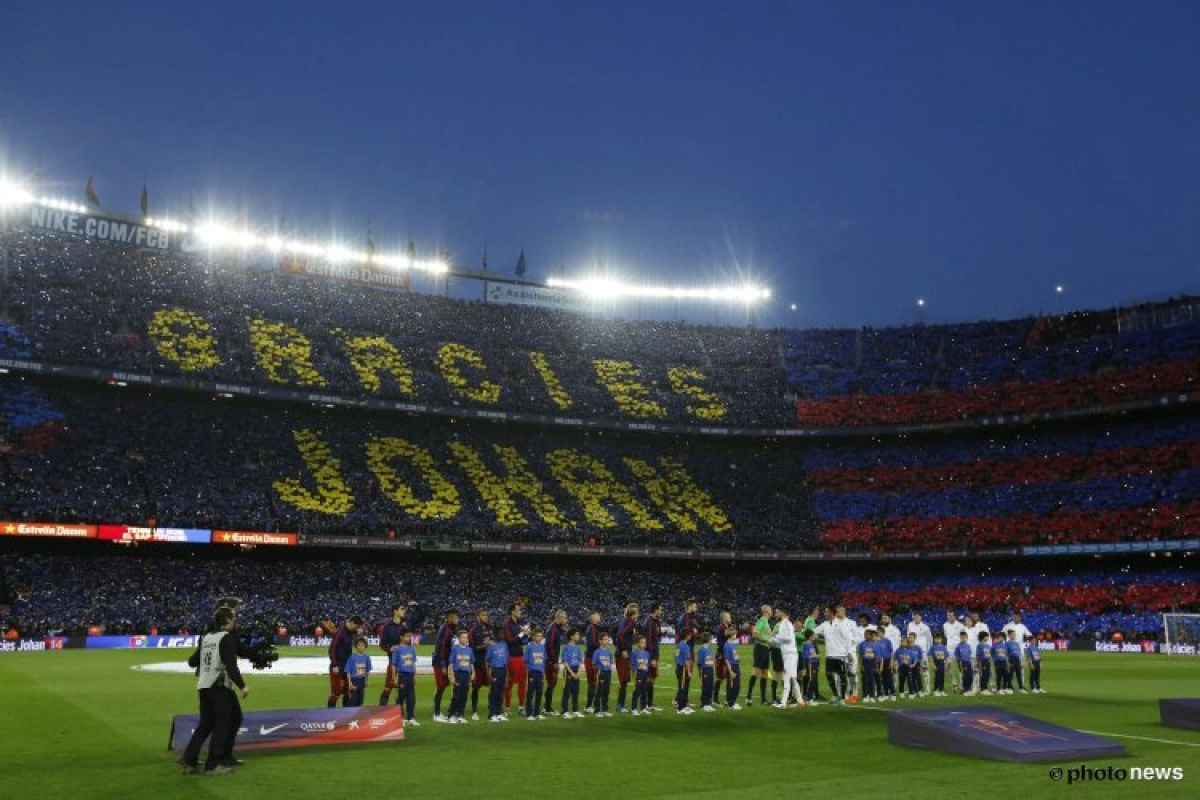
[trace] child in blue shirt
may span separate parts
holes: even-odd
[[[857,652],[861,684],[860,688],[863,703],[877,703],[879,695],[877,681],[879,674],[878,664],[877,631],[873,626],[869,625],[864,632],[864,640],[857,646]]]
[[[531,642],[526,646],[524,654],[527,672],[527,691],[526,718],[530,720],[542,720],[542,699],[547,660],[546,648],[543,642],[544,633],[542,629],[538,628],[531,631]]]
[[[930,648],[929,656],[934,684],[933,689],[933,696],[946,697],[945,682],[947,669],[951,655],[946,645],[944,635],[939,633],[934,636],[934,645]]]
[[[910,671],[910,688],[911,696],[915,698],[920,696],[923,690],[922,682],[923,678],[923,664],[926,658],[923,648],[919,645],[916,635],[910,633],[908,646],[912,660],[912,665]]]
[[[723,650],[724,659],[728,676],[726,695],[726,705],[728,709],[737,711],[743,709],[737,702],[740,690],[740,662],[737,649],[738,643],[736,638],[731,636],[726,640]]]
[[[351,685],[351,693],[350,706],[362,706],[369,675],[371,671],[372,665],[370,656],[366,654],[367,643],[365,638],[360,637],[355,640],[354,646],[355,651],[347,661],[345,671]]]
[[[504,722],[508,720],[504,712],[504,695],[507,683],[507,669],[509,658],[509,649],[504,637],[504,629],[498,625],[487,639],[488,643],[485,652],[489,690],[488,702],[490,722]]]
[[[599,648],[593,653],[592,662],[597,671],[597,684],[594,699],[595,717],[608,717],[612,716],[608,709],[614,658],[611,648],[611,636],[606,632],[600,635],[599,642]]]
[[[803,698],[807,705],[819,705],[817,698],[819,692],[820,666],[820,652],[815,640],[815,632],[811,629],[806,629],[803,634],[804,642],[801,648],[801,659],[803,667],[803,677],[805,690]]]
[[[390,659],[396,677],[397,687],[397,705],[403,704],[404,723],[405,727],[419,727],[415,714],[416,652],[412,644],[412,632],[405,630],[401,637],[401,643],[393,649]]]
[[[691,648],[688,642],[689,631],[682,631],[680,640],[677,645],[676,660],[675,664],[678,687],[675,699],[675,704],[678,714],[690,714],[694,712],[689,703],[688,696],[693,666]]]
[[[892,701],[896,699],[895,677],[893,667],[894,646],[892,642],[886,635],[884,631],[879,630],[876,642],[876,651],[878,667],[878,671],[876,683],[881,700],[888,699]]]
[[[988,688],[991,676],[991,649],[988,632],[982,630],[978,635],[978,643],[976,647],[976,659],[979,670],[979,687],[978,692],[982,694],[993,694],[992,690]]]
[[[997,689],[997,694],[1011,694],[1011,676],[1008,670],[1008,661],[1007,648],[1002,634],[998,634],[992,644],[991,649],[991,654]]]
[[[1021,693],[1026,693],[1022,662],[1022,650],[1021,643],[1017,641],[1017,631],[1009,630],[1008,639],[1005,643],[1008,666],[1009,683],[1008,687],[1011,695],[1014,677]]]
[[[909,648],[907,636],[900,639],[900,647],[895,650],[894,657],[896,661],[899,693],[902,699],[907,699],[910,695],[912,679],[911,674],[913,670],[913,651]]]
[[[716,710],[714,705],[715,673],[715,653],[713,649],[713,634],[705,632],[700,635],[702,643],[696,651],[696,665],[700,672],[702,685],[701,700],[701,711],[712,712]]]
[[[1027,638],[1026,653],[1026,659],[1029,665],[1029,672],[1030,690],[1035,693],[1044,693],[1041,684],[1040,678],[1042,658],[1041,651],[1036,640],[1031,637]]]
[[[562,699],[562,715],[564,719],[581,717],[578,700],[580,675],[583,662],[583,654],[579,645],[580,633],[577,628],[571,628],[568,632],[568,643],[562,648],[562,661],[564,673],[564,687]]]
[[[955,657],[958,663],[961,679],[961,693],[965,696],[977,694],[973,687],[974,676],[972,667],[973,655],[966,630],[959,633],[959,641],[955,649]]]
[[[455,724],[461,724],[466,723],[465,712],[474,664],[474,652],[469,643],[469,632],[464,630],[459,632],[456,644],[452,647],[450,661],[452,672],[452,681],[453,691],[448,722]]]
[[[639,635],[636,639],[634,648],[631,652],[631,665],[635,675],[635,685],[632,702],[632,715],[647,713],[647,686],[650,678],[651,662],[650,654],[646,648],[646,639],[645,635]]]

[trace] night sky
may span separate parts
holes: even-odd
[[[25,176],[37,169],[43,188],[79,200],[90,173],[107,208],[135,212],[145,174],[153,213],[183,214],[189,199],[229,214],[240,202],[253,220],[362,241],[369,223],[381,247],[398,249],[411,232],[422,255],[448,249],[455,265],[478,268],[486,243],[490,269],[510,273],[523,246],[532,277],[581,276],[597,269],[643,283],[761,282],[775,291],[760,321],[804,327],[882,325],[1020,316],[1200,293],[1200,2],[571,3],[59,2],[9,0],[0,7],[0,171]]]

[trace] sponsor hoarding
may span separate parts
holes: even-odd
[[[397,705],[383,707],[372,706],[344,709],[304,709],[246,712],[237,739],[238,750],[246,750],[359,743],[400,741],[404,739],[402,709]],[[169,750],[181,751],[186,748],[192,734],[199,723],[199,715],[176,715],[172,722],[168,745]]]
[[[195,648],[199,641],[199,635],[194,634],[186,635],[138,635],[116,636],[87,636],[85,647],[89,649],[176,649]]]
[[[85,525],[57,523],[4,521],[0,523],[0,535],[63,538],[97,538],[97,527],[93,525]]]
[[[68,646],[66,637],[47,637],[38,639],[6,639],[0,640],[0,653],[9,652],[35,652],[55,650],[61,650]]]
[[[287,546],[295,546],[298,542],[298,535],[293,533],[283,533],[244,531],[212,531],[212,544]]]
[[[128,526],[122,525],[99,525],[97,539],[130,542],[167,542],[208,544],[211,540],[211,530],[203,529]]]

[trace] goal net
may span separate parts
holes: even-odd
[[[1164,643],[1163,651],[1168,654],[1177,654],[1196,655],[1200,650],[1200,614],[1163,613]]]

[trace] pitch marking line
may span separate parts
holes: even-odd
[[[1094,735],[1133,739],[1191,747],[1200,747],[1200,743],[1185,742],[1174,740],[1123,734],[1081,730],[1080,732]]]

